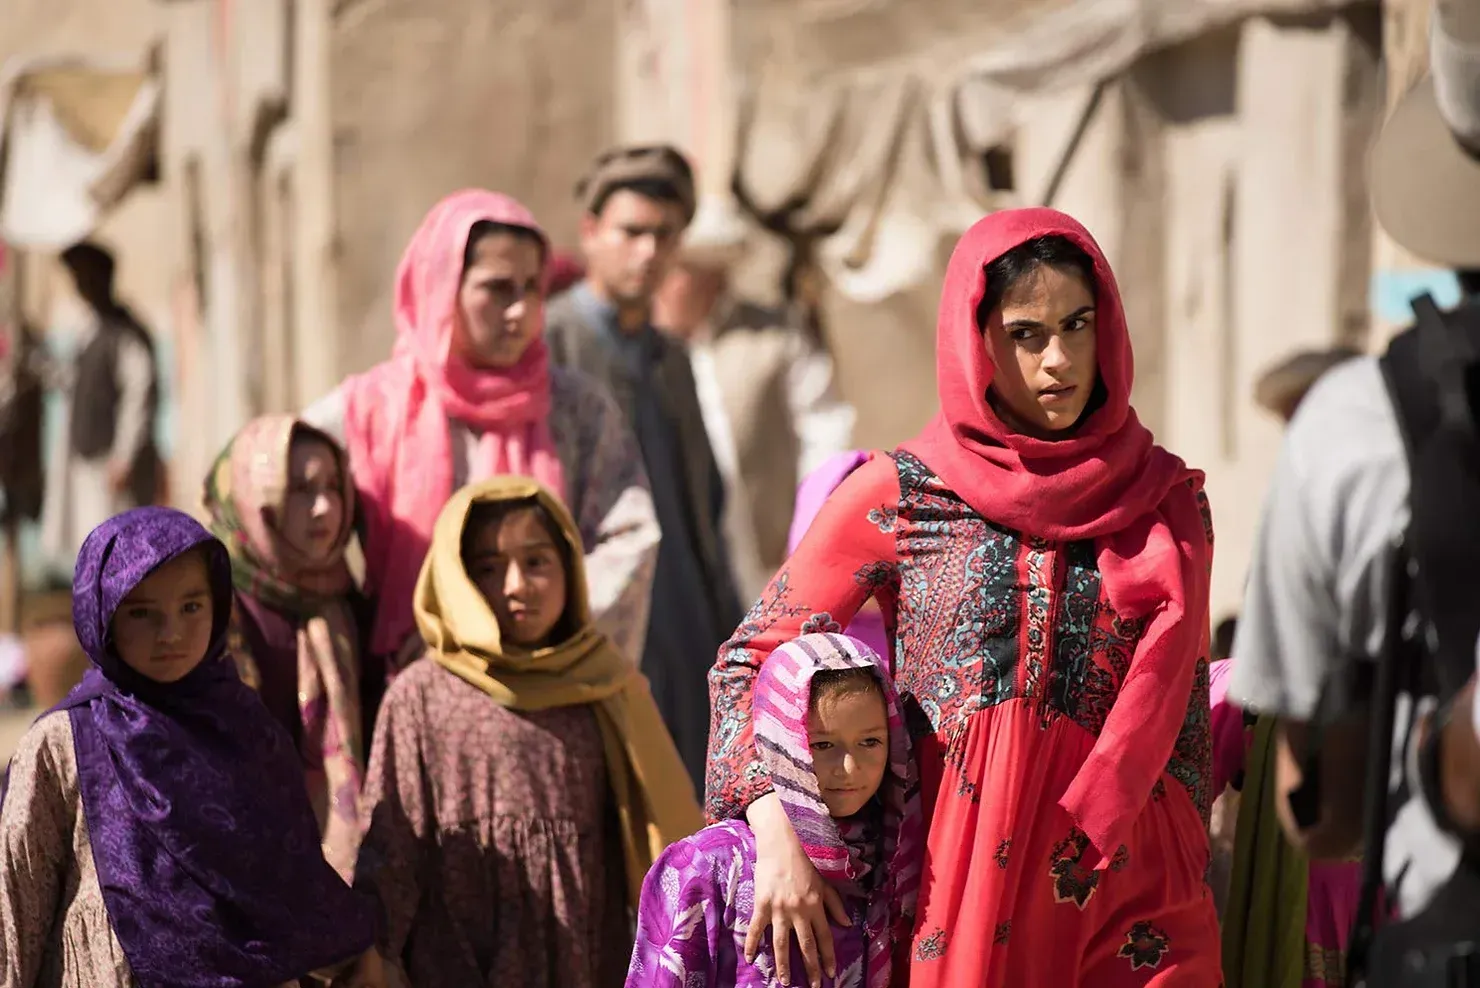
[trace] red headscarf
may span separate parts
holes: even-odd
[[[531,476],[564,497],[563,472],[547,423],[551,402],[549,353],[543,338],[537,338],[514,367],[498,370],[468,366],[450,350],[466,249],[472,227],[483,220],[527,229],[538,235],[548,256],[548,240],[530,212],[511,197],[480,190],[464,190],[444,198],[426,216],[403,255],[396,282],[395,311],[398,340],[390,360],[345,381],[345,438],[368,530],[366,550],[367,585],[378,599],[370,650],[377,655],[393,654],[416,628],[411,606],[412,594],[438,512],[454,491],[449,419],[456,419],[482,432],[477,453],[469,467],[469,481],[500,473]]]
[[[1207,649],[1211,531],[1196,500],[1204,477],[1157,444],[1129,406],[1134,359],[1118,288],[1103,254],[1089,233],[1071,217],[1048,208],[999,211],[977,222],[959,241],[948,264],[938,316],[937,365],[941,412],[905,450],[917,456],[983,517],[1028,535],[1055,540],[1093,539],[1110,603],[1122,617],[1148,619],[1116,701],[1093,749],[1060,803],[1108,862],[1134,823],[1170,757],[1185,716],[1198,658]],[[975,314],[985,292],[985,267],[1010,249],[1046,235],[1062,235],[1094,260],[1096,307],[1096,352],[1104,399],[1072,435],[1054,442],[1012,432],[994,413],[986,397],[994,372]]]

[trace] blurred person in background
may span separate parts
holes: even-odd
[[[1300,404],[1319,378],[1332,369],[1349,360],[1361,356],[1362,352],[1353,347],[1336,346],[1322,350],[1308,350],[1298,352],[1267,369],[1256,382],[1254,392],[1255,401],[1261,407],[1277,416],[1287,426]]]
[[[22,321],[9,326],[0,324],[0,550],[6,554],[0,566],[7,570],[3,592],[11,595],[11,599],[0,604],[0,613],[6,613],[19,625],[20,584],[21,578],[18,540],[21,524],[39,519],[44,497],[43,451],[42,447],[46,369],[42,347],[33,330]],[[16,627],[0,627],[0,711],[9,706],[24,706],[28,698],[22,688],[27,675],[26,649]],[[0,248],[0,271],[4,270],[5,254]]]
[[[1312,862],[1285,838],[1275,811],[1273,721],[1244,710],[1227,696],[1237,619],[1229,616],[1215,628],[1210,683],[1215,800],[1211,833],[1214,854],[1213,885],[1223,923],[1225,975],[1229,988],[1315,988],[1342,983],[1349,937],[1356,912],[1361,875],[1357,862]],[[1254,401],[1287,425],[1312,387],[1326,372],[1362,354],[1353,347],[1337,346],[1326,349],[1300,351],[1268,368],[1254,384]]]
[[[352,877],[359,840],[359,799],[366,762],[364,739],[369,733],[362,714],[360,624],[365,609],[344,556],[353,532],[354,487],[346,454],[328,435],[287,415],[268,415],[249,421],[220,453],[204,484],[203,501],[212,533],[224,543],[230,556],[234,593],[227,647],[242,677],[294,741],[320,830],[325,858],[348,882]]]
[[[69,571],[84,537],[97,525],[119,512],[158,501],[161,466],[154,435],[159,408],[159,379],[152,336],[115,294],[115,259],[109,251],[94,243],[83,241],[60,254],[82,305],[76,330],[76,350],[63,382],[68,395],[63,459],[52,469],[43,515],[43,549],[53,564]]]
[[[424,647],[412,609],[413,588],[439,512],[452,493],[468,483],[508,474],[534,477],[560,495],[577,519],[587,554],[585,569],[594,619],[623,653],[635,658],[644,639],[658,529],[639,452],[621,412],[599,382],[553,363],[543,332],[549,242],[531,212],[508,196],[474,188],[451,194],[431,208],[405,250],[398,272],[395,305],[398,341],[390,359],[346,380],[301,416],[345,446],[354,478],[366,564],[365,590],[374,602],[374,616],[364,657],[365,713],[372,717],[387,679],[420,655]]]
[[[600,156],[576,189],[582,201],[581,242],[588,267],[587,278],[549,304],[546,335],[556,364],[586,372],[610,389],[638,437],[662,534],[642,668],[651,680],[654,696],[696,786],[703,785],[709,717],[706,676],[712,656],[741,614],[723,531],[724,485],[710,442],[687,347],[654,328],[653,301],[696,210],[694,179],[689,162],[669,146],[619,147]]]
[[[1480,319],[1474,294],[1480,262],[1480,64],[1480,2],[1438,0],[1431,25],[1431,74],[1402,99],[1380,133],[1371,162],[1375,215],[1390,236],[1413,254],[1458,271],[1462,302],[1443,314],[1426,295],[1413,302],[1419,328],[1398,334],[1383,357],[1356,357],[1327,372],[1304,399],[1290,423],[1264,508],[1236,645],[1229,694],[1239,705],[1274,718],[1275,808],[1291,841],[1314,857],[1342,859],[1363,852],[1370,868],[1359,919],[1374,917],[1380,882],[1403,920],[1365,943],[1352,942],[1354,972],[1370,971],[1369,985],[1471,983],[1443,979],[1480,975],[1469,947],[1480,935],[1480,875],[1463,850],[1480,836],[1480,750],[1473,719],[1476,636],[1480,629],[1480,524],[1475,519],[1475,413],[1468,381]],[[1371,778],[1393,779],[1370,823],[1383,843],[1363,845],[1364,802]],[[1380,736],[1392,716],[1395,744]],[[1388,750],[1394,752],[1393,772],[1382,771]]]
[[[855,412],[836,392],[832,358],[788,311],[762,306],[736,295],[730,283],[730,271],[749,254],[751,230],[728,198],[702,197],[694,221],[686,231],[675,261],[655,298],[654,320],[661,329],[687,342],[706,428],[725,486],[725,534],[742,601],[755,600],[783,561],[799,483],[830,457],[850,448]]]

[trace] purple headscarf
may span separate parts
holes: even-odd
[[[93,667],[57,709],[70,712],[82,801],[105,905],[118,940],[138,982],[146,988],[257,988],[279,984],[360,955],[373,944],[377,930],[375,904],[349,889],[323,859],[317,828],[291,739],[239,677],[224,645],[232,598],[230,564],[224,546],[188,515],[167,508],[144,507],[114,517],[91,532],[79,553],[73,584],[73,625]],[[197,548],[207,553],[214,606],[212,639],[205,661],[176,683],[158,683],[127,668],[114,650],[109,628],[119,603],[155,568]]]
[[[828,498],[848,476],[873,457],[868,451],[846,451],[831,456],[804,478],[798,486],[793,517],[789,533],[787,556],[793,554]],[[847,634],[864,642],[877,654],[887,658],[893,653],[883,618],[877,611],[871,610],[858,613],[846,630]]]

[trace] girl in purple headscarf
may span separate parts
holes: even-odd
[[[908,935],[920,873],[919,792],[901,710],[885,662],[859,640],[837,634],[810,634],[777,649],[764,663],[756,682],[753,704],[757,751],[774,777],[784,808],[814,866],[843,894],[850,925],[833,925],[837,976],[823,979],[823,988],[888,988],[894,944]],[[803,969],[795,944],[747,942],[754,883],[755,840],[747,824],[739,819],[716,824],[670,846],[650,870],[642,890],[636,942],[627,980],[627,988],[760,988],[776,984],[775,950],[792,951],[792,970]]]
[[[30,729],[14,757],[0,815],[0,984],[12,987],[271,988],[311,977],[340,986],[380,986],[374,904],[348,889],[321,856],[317,826],[291,739],[239,677],[224,645],[233,592],[226,548],[193,519],[172,509],[149,507],[117,515],[91,532],[81,549],[74,574],[73,609],[76,634],[93,665],[80,685]]]

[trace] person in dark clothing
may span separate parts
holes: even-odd
[[[601,156],[576,191],[583,201],[582,246],[589,267],[585,279],[548,304],[545,335],[554,361],[590,374],[609,388],[638,436],[662,533],[648,630],[642,660],[660,710],[697,787],[703,788],[709,720],[707,674],[718,648],[742,616],[721,528],[723,485],[706,430],[687,348],[652,326],[652,301],[695,210],[694,178],[688,162],[670,146],[618,148]]]
[[[115,262],[109,251],[88,241],[68,248],[60,257],[92,318],[82,328],[71,367],[65,461],[57,466],[44,513],[43,544],[51,561],[69,569],[85,534],[112,515],[157,501],[161,466],[154,437],[159,405],[159,380],[153,343],[149,332],[114,293]]]

